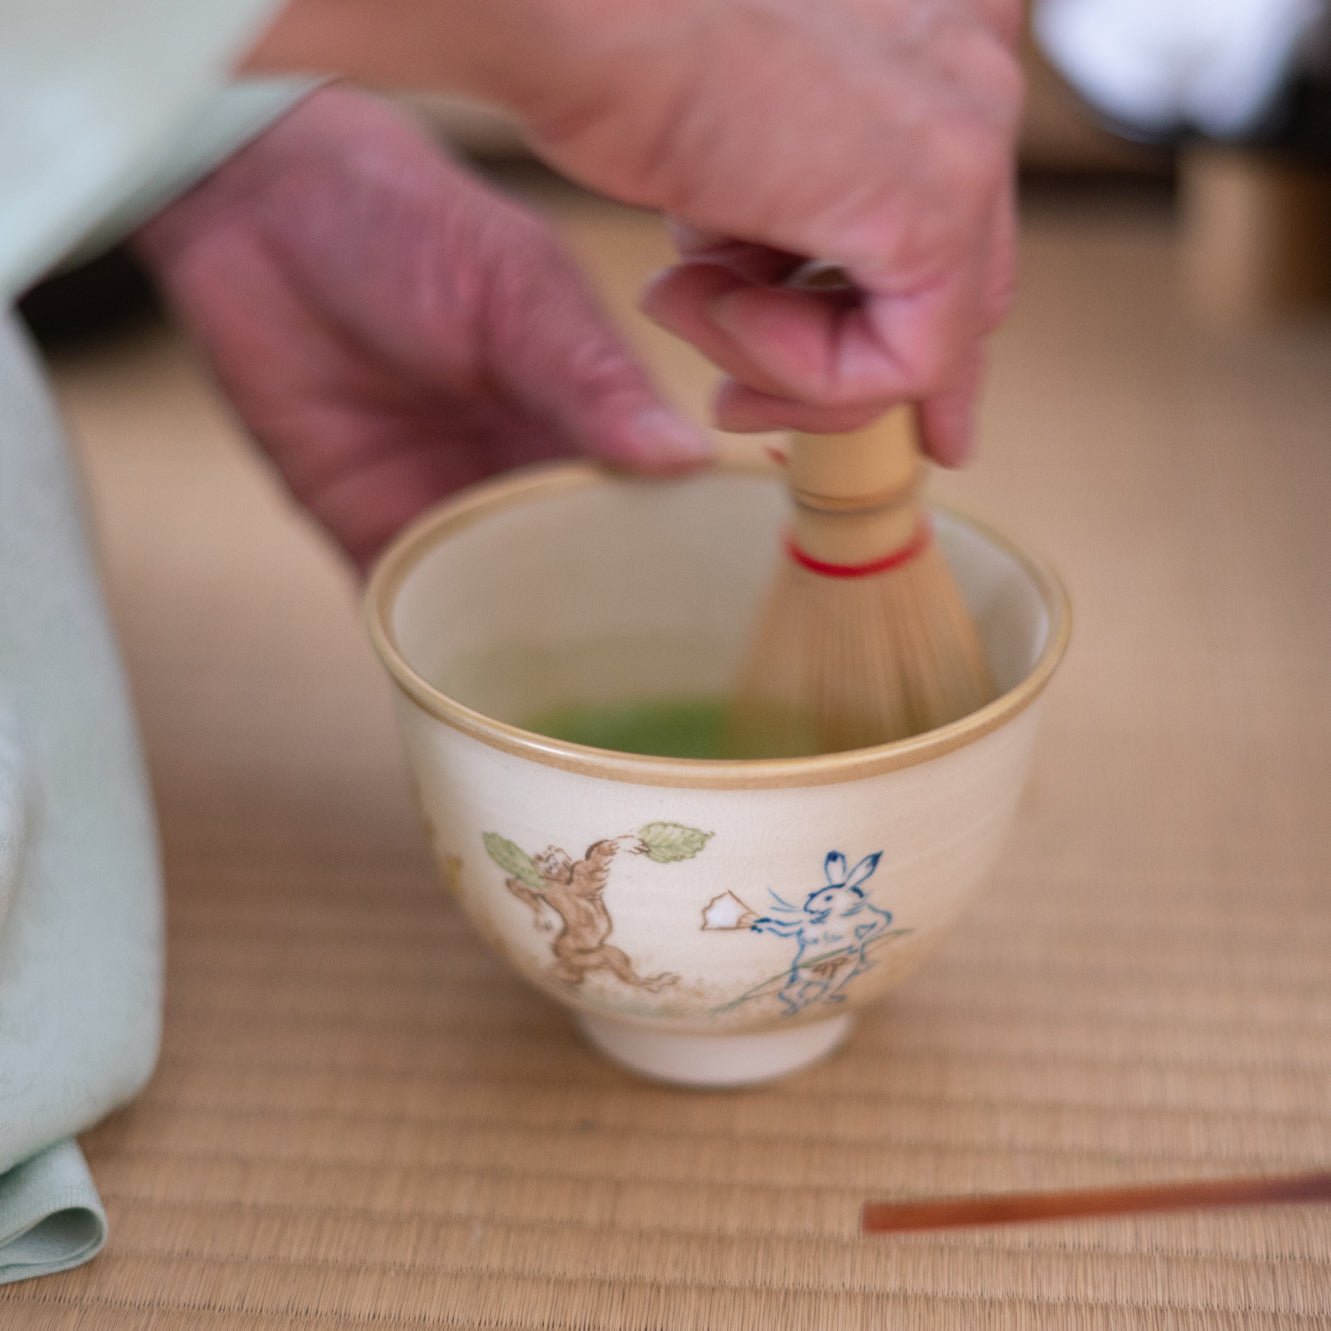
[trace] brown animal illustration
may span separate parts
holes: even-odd
[[[645,848],[637,837],[623,837],[612,840],[599,840],[588,847],[582,859],[574,862],[565,851],[553,845],[531,858],[543,884],[539,892],[511,874],[506,879],[507,888],[530,908],[542,928],[553,927],[545,911],[553,912],[560,924],[552,945],[556,964],[552,974],[563,982],[578,986],[592,972],[607,971],[626,984],[655,993],[679,980],[673,972],[642,977],[626,952],[608,942],[614,924],[603,899],[611,864],[626,842],[628,853],[645,854]]]

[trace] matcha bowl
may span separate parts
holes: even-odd
[[[729,466],[671,481],[633,479],[581,464],[560,464],[498,479],[442,505],[404,532],[382,556],[366,595],[370,636],[393,681],[401,732],[440,875],[481,936],[523,977],[573,1014],[594,1047],[640,1074],[692,1086],[740,1085],[785,1075],[832,1051],[849,1033],[855,1010],[879,998],[924,959],[983,881],[1012,822],[1034,744],[1043,692],[1067,645],[1070,613],[1062,588],[1050,570],[981,523],[941,510],[933,522],[979,626],[1001,693],[992,703],[955,723],[898,743],[820,757],[744,759],[715,757],[725,699],[777,557],[787,506],[781,479],[761,467]]]

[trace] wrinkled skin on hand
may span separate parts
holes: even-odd
[[[789,426],[830,431],[862,424],[894,401],[919,401],[926,444],[938,461],[959,462],[967,450],[971,411],[981,375],[983,339],[1007,313],[1015,286],[1014,157],[1023,87],[1016,51],[1021,6],[1004,0],[734,0],[666,5],[656,0],[602,0],[588,4],[608,24],[652,17],[649,73],[631,59],[601,61],[532,113],[536,144],[554,163],[593,186],[677,218],[684,264],[660,277],[644,298],[646,311],[699,347],[731,376],[718,401],[718,423],[733,430]],[[794,263],[790,256],[811,256],[843,266],[864,295],[858,303],[772,289]]]
[[[405,521],[453,489],[514,465],[578,453],[636,468],[667,470],[697,461],[708,449],[704,436],[671,413],[604,317],[575,267],[545,225],[465,172],[389,105],[336,86],[318,90],[194,190],[142,227],[135,244],[185,325],[197,337],[227,398],[298,497],[362,568]]]
[[[719,424],[736,430],[787,426],[832,431],[860,425],[894,402],[918,402],[926,447],[939,462],[958,462],[966,454],[985,338],[1009,308],[1014,284],[1013,160],[1023,88],[1016,50],[1021,23],[1020,0],[485,0],[290,0],[248,60],[255,70],[330,69],[382,84],[460,90],[502,105],[519,117],[536,149],[567,174],[613,197],[660,211],[684,225],[683,263],[650,286],[646,312],[708,353],[729,375],[717,404]],[[864,295],[857,304],[776,289],[795,255],[843,266]]]

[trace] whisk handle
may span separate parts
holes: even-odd
[[[912,409],[900,406],[859,430],[834,435],[794,434],[790,440],[788,483],[802,503],[828,511],[855,510],[912,502],[922,480],[923,464],[915,438]]]
[[[924,468],[914,436],[913,411],[901,406],[860,430],[834,435],[795,434],[789,449],[788,481],[795,507],[793,530],[795,544],[813,560],[840,565],[864,565],[919,542],[923,522],[918,499]]]

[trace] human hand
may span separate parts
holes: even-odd
[[[656,209],[686,225],[683,264],[650,287],[645,307],[657,319],[694,342],[731,376],[718,401],[719,424],[740,430],[786,425],[819,430],[851,429],[898,401],[918,402],[925,445],[937,460],[955,463],[966,453],[985,336],[1004,317],[1014,286],[1013,156],[1023,86],[1015,51],[1020,24],[1020,0],[494,0],[482,7],[455,0],[376,0],[377,30],[369,34],[355,0],[291,0],[251,60],[255,68],[323,67],[390,82],[452,86],[497,101],[519,115],[537,149],[571,176],[614,197]],[[778,289],[782,276],[806,256],[843,267],[863,294],[858,304]]]
[[[186,326],[201,342],[217,378],[245,425],[271,456],[290,488],[363,569],[399,526],[451,490],[511,466],[574,452],[646,470],[670,470],[702,459],[708,441],[669,410],[618,338],[547,226],[462,171],[399,113],[374,99],[330,86],[316,91],[194,190],[141,228],[135,243]]]
[[[899,401],[918,401],[924,445],[939,462],[959,462],[967,453],[985,337],[1005,316],[1015,285],[1013,157],[1022,85],[1015,54],[1020,6],[994,0],[842,0],[834,5],[768,0],[760,4],[688,4],[694,23],[665,24],[651,64],[663,74],[655,87],[633,69],[631,85],[535,125],[538,146],[569,173],[633,202],[651,204],[686,225],[675,229],[684,262],[657,279],[643,299],[646,312],[699,347],[730,375],[717,400],[718,424],[738,431],[786,426],[826,432],[855,428]],[[809,255],[844,267],[861,293],[858,301],[784,290],[781,283]]]

